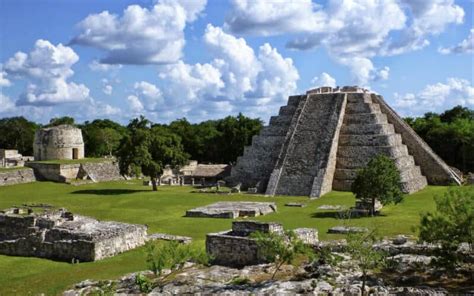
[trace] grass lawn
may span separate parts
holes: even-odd
[[[299,227],[313,227],[319,229],[319,237],[324,240],[340,238],[341,236],[326,233],[328,228],[343,223],[330,211],[317,210],[318,206],[324,204],[338,204],[350,206],[354,204],[353,194],[346,192],[332,192],[316,200],[310,200],[306,197],[268,197],[253,195],[225,195],[190,193],[192,187],[159,187],[159,192],[154,192],[148,187],[142,186],[140,181],[123,181],[77,186],[48,182],[38,182],[4,187],[0,187],[0,209],[25,203],[47,203],[59,207],[64,207],[75,213],[91,216],[103,220],[110,220],[149,225],[149,233],[160,232],[193,237],[194,243],[204,245],[205,234],[231,228],[231,219],[199,218],[189,218],[183,217],[185,210],[219,201],[276,201],[279,212],[256,218],[262,221],[274,221],[282,223],[288,229]],[[5,256],[0,256],[0,295],[16,294],[20,295],[44,293],[48,295],[59,294],[73,284],[85,279],[104,279],[117,277],[127,273],[146,269],[143,248],[139,248],[114,257],[91,263],[72,264],[43,259]],[[418,224],[420,212],[434,210],[433,196],[444,192],[447,187],[431,186],[406,198],[402,203],[396,206],[387,206],[383,208],[381,216],[370,218],[354,218],[347,223],[353,225],[379,228],[381,235],[413,234],[412,227]],[[308,206],[303,208],[284,207],[286,202],[304,202]]]
[[[30,169],[27,167],[0,167],[0,172],[15,171],[19,170]]]

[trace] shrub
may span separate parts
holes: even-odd
[[[474,240],[474,186],[468,186],[466,187],[452,187],[442,196],[435,196],[436,207],[436,211],[431,213],[423,213],[421,217],[419,230],[420,230],[419,236],[421,240],[433,243],[437,243],[441,245],[435,264],[452,270],[462,259],[461,255],[457,251],[461,243],[467,243],[469,248],[472,252]]]
[[[275,270],[272,276],[272,281],[276,274],[284,264],[291,264],[298,255],[305,255],[312,258],[314,254],[311,248],[303,243],[296,235],[293,231],[286,231],[284,235],[272,232],[268,233],[258,232],[251,233],[251,237],[255,239],[261,253],[269,262],[275,263]]]
[[[358,171],[357,176],[351,187],[352,192],[355,194],[356,198],[362,202],[371,204],[371,214],[374,215],[375,209],[375,201],[378,200],[384,205],[392,203],[398,203],[402,201],[403,197],[401,186],[400,174],[393,161],[384,155],[379,155],[370,160],[366,167]]]

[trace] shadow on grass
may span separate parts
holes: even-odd
[[[347,212],[327,211],[323,212],[319,212],[313,213],[311,214],[311,218],[324,218],[345,219],[354,219],[371,217],[373,216],[367,215],[358,215],[356,214],[348,215]],[[385,215],[380,213],[374,216],[375,217],[383,217],[387,215]]]
[[[92,190],[78,190],[71,193],[74,194],[83,194],[104,195],[117,195],[128,194],[144,192],[151,192],[151,190],[143,190],[123,189],[98,189],[94,190],[90,189]]]

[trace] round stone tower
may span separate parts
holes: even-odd
[[[35,133],[34,144],[33,146],[34,150],[34,160],[48,160],[71,159],[80,159],[84,158],[84,144],[81,129],[68,125],[60,125],[53,127],[40,129]]]

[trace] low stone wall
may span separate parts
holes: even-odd
[[[30,168],[20,168],[18,169],[14,169],[3,171],[0,172],[0,186],[11,185],[19,184],[24,183],[28,183],[36,181],[36,179],[33,170]]]
[[[33,169],[38,180],[44,180],[58,182],[65,182],[69,179],[89,179],[95,182],[111,181],[116,180],[123,180],[124,178],[120,174],[118,163],[111,160],[105,160],[101,162],[96,162],[72,164],[47,163],[35,162],[30,162],[25,165]]]

